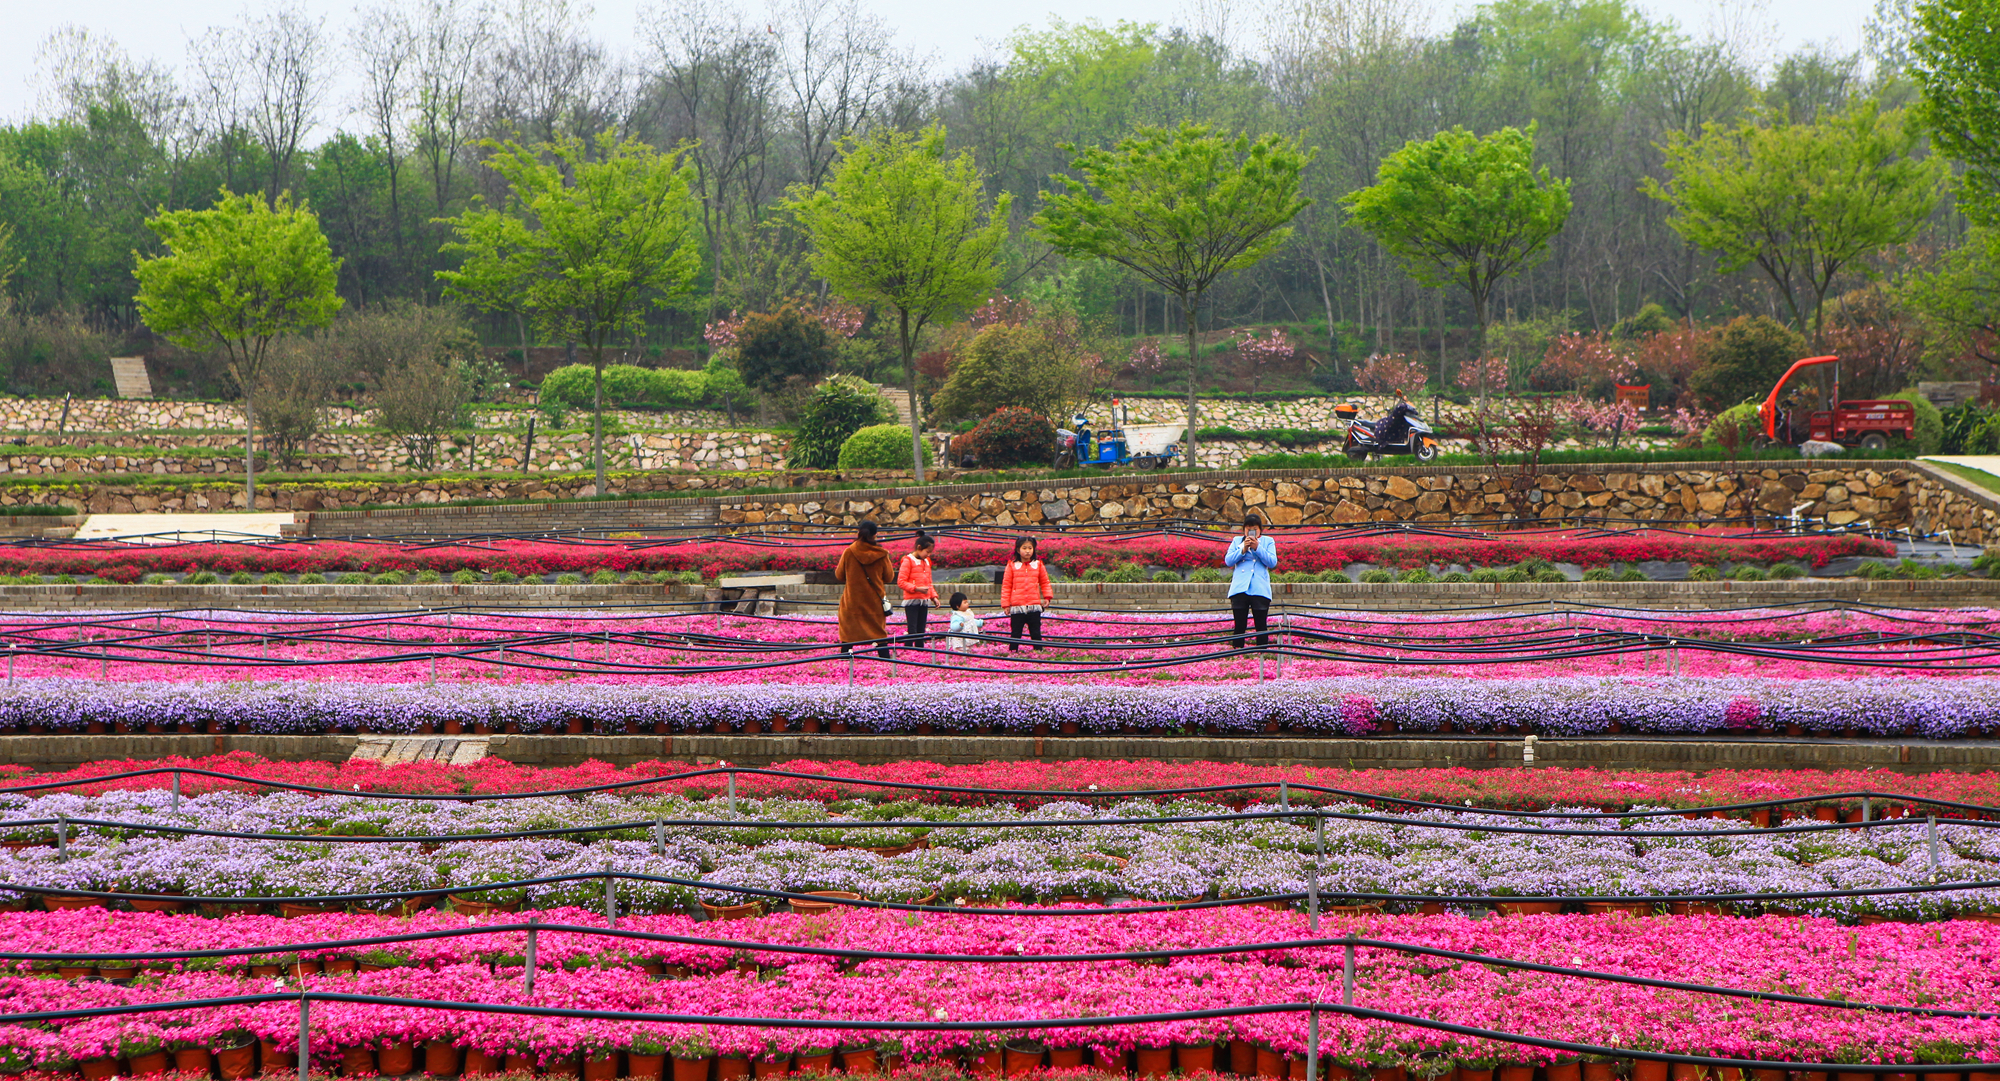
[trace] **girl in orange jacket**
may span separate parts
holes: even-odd
[[[1015,542],[1013,558],[1005,569],[1002,586],[1001,604],[1007,611],[1010,621],[1010,652],[1019,650],[1023,627],[1027,629],[1036,643],[1042,640],[1041,620],[1044,607],[1053,601],[1053,591],[1046,568],[1036,556],[1036,540],[1023,536]],[[1033,647],[1038,651],[1043,648],[1039,643]]]
[[[920,528],[914,540],[914,550],[900,561],[897,574],[897,583],[903,594],[908,637],[913,648],[924,647],[929,608],[938,602],[938,596],[933,584],[933,557],[936,539]]]

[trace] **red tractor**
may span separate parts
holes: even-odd
[[[1914,439],[1915,409],[1910,403],[1900,400],[1839,400],[1838,357],[1822,356],[1795,361],[1757,409],[1764,442],[1798,446],[1807,439],[1875,450],[1886,449],[1891,439]],[[1777,402],[1790,379],[1804,368],[1834,363],[1834,409],[1810,412],[1806,431],[1800,432],[1789,414]]]

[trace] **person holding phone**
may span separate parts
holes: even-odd
[[[1268,616],[1271,599],[1270,571],[1277,566],[1277,558],[1273,539],[1263,534],[1261,516],[1253,513],[1246,516],[1240,535],[1232,540],[1224,556],[1224,564],[1232,569],[1229,597],[1233,613],[1235,643],[1239,649],[1245,641],[1249,617],[1253,614],[1258,635],[1257,646],[1269,647]]]

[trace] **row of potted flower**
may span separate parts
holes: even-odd
[[[1726,677],[1626,676],[1482,680],[1430,675],[1371,676],[1216,683],[1144,680],[1048,683],[912,681],[853,686],[837,682],[730,682],[737,674],[680,684],[395,684],[290,681],[174,684],[65,679],[22,681],[0,693],[0,729],[31,732],[189,731],[269,733],[564,732],[636,733],[801,731],[1036,735],[1141,733],[1292,734],[1347,737],[1404,731],[1570,735],[1794,732],[1821,735],[1910,735],[1949,740],[2000,731],[2000,680],[1977,678],[1768,679],[1745,674]]]
[[[931,903],[1162,903],[1317,894],[1328,904],[1376,903],[1409,910],[1479,898],[1572,898],[1583,905],[1652,907],[1677,900],[1733,912],[1797,911],[1848,919],[1942,919],[2000,911],[2000,831],[1970,821],[1932,827],[1917,819],[1872,820],[1868,828],[1798,833],[1729,833],[1738,823],[1713,819],[1530,819],[1443,812],[1328,821],[1319,835],[1269,803],[1251,806],[1252,817],[1216,817],[1212,804],[1131,801],[1100,809],[1073,803],[965,808],[889,804],[858,818],[830,819],[826,805],[799,801],[686,801],[675,798],[526,799],[494,804],[391,804],[359,798],[204,796],[162,809],[169,795],[149,792],[48,796],[5,810],[22,839],[0,854],[0,893],[13,905],[99,905],[90,892],[145,895],[142,907],[189,907],[181,898],[346,898],[375,911],[400,911],[452,894],[463,904],[552,907],[571,903],[654,911],[776,903],[754,891],[799,894],[829,891],[872,900]],[[141,827],[65,828],[60,845],[47,843],[56,815],[172,826],[326,834],[287,841],[149,834]],[[516,839],[449,840],[453,832],[516,834]],[[334,840],[414,835],[439,835],[438,841]],[[581,831],[565,837],[517,835],[566,828]],[[980,826],[1026,817],[1040,825]],[[1661,829],[1685,829],[1689,836],[1648,836]]]
[[[722,971],[662,980],[638,967],[541,967],[531,994],[518,967],[460,964],[273,979],[205,972],[160,972],[122,984],[5,977],[0,992],[15,1012],[180,1003],[173,1009],[0,1029],[0,1042],[16,1061],[48,1066],[191,1047],[240,1047],[249,1035],[280,1054],[295,1051],[300,989],[418,1000],[688,1016],[687,1022],[484,1014],[385,1002],[314,1002],[310,1013],[314,1059],[331,1064],[353,1049],[419,1048],[436,1041],[497,1058],[512,1054],[542,1064],[615,1053],[786,1059],[863,1049],[921,1059],[992,1053],[1014,1040],[1122,1054],[1145,1048],[1227,1046],[1238,1039],[1283,1055],[1303,1052],[1308,1025],[1302,1012],[1121,1022],[1114,1018],[1342,1000],[1342,949],[1334,945],[1140,961],[973,962],[879,958],[844,964],[797,956],[778,971]],[[2000,1061],[2000,1017],[1947,1017],[1921,1009],[1990,1010],[1993,927],[1844,929],[1816,920],[1662,920],[1543,918],[1482,922],[1408,917],[1340,923],[1329,928],[1497,959],[1848,1001],[1854,1009],[1740,999],[1358,947],[1353,1004],[1404,1017],[1631,1051],[1787,1061],[1914,1064]],[[955,917],[912,926],[895,916],[852,915],[787,921],[792,941],[943,954],[1033,955],[1093,947],[1156,949],[1158,937],[1252,944],[1303,931],[1296,916],[1178,914],[1093,920],[1088,933],[1012,918]],[[1321,1016],[1319,1051],[1336,1062],[1368,1070],[1521,1064],[1560,1062],[1564,1056],[1510,1042],[1328,1012]],[[189,1002],[276,991],[276,1001],[205,1007]],[[707,1023],[693,1018],[787,1019],[804,1025]],[[887,1024],[973,1023],[962,1029],[908,1031]],[[1046,1029],[1022,1024],[1042,1019],[1075,1021]],[[824,1021],[852,1021],[856,1029],[813,1028]],[[1920,1007],[1914,1014],[1875,1009],[1882,1005]]]
[[[1812,801],[1838,794],[1875,790],[2000,808],[2000,773],[1952,771],[1913,775],[1890,770],[1622,770],[1539,767],[1531,771],[1460,768],[1356,769],[1253,765],[1240,762],[1036,758],[960,764],[911,759],[870,765],[838,760],[798,760],[773,764],[773,772],[736,772],[732,784],[745,797],[939,803],[985,802],[977,790],[1067,792],[1086,799],[1114,799],[1122,791],[1258,784],[1266,797],[1289,781],[1293,803],[1338,801],[1297,785],[1325,786],[1359,794],[1470,807],[1537,810],[1566,805],[1624,811],[1639,805],[1692,808],[1785,799]],[[713,797],[732,782],[713,767],[656,759],[620,767],[594,759],[572,767],[535,767],[492,757],[461,764],[424,760],[385,765],[378,760],[275,761],[241,750],[224,755],[146,759],[101,759],[67,770],[39,773],[18,764],[0,764],[0,797],[8,784],[74,784],[77,792],[167,790],[176,784],[188,795],[220,791],[269,792],[256,781],[347,791],[494,797],[514,793],[624,786],[617,791]],[[1828,809],[1859,812],[1859,798],[1821,801]],[[1242,800],[1246,792],[1222,792],[1189,797],[1220,802]],[[107,781],[106,777],[150,769],[204,771],[148,774]],[[875,787],[871,782],[916,786],[909,788]]]

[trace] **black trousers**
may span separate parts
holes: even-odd
[[[1010,642],[1009,651],[1019,651],[1023,627],[1027,629],[1035,642],[1039,643],[1042,639],[1042,612],[1010,613],[1010,637],[1015,640]],[[1038,644],[1033,647],[1038,650],[1044,648]]]
[[[1235,638],[1238,649],[1245,643],[1248,617],[1253,614],[1258,635],[1257,646],[1269,647],[1268,617],[1271,598],[1245,593],[1236,593],[1229,597],[1232,606]]]
[[[926,631],[930,606],[926,604],[911,605],[907,603],[904,607],[907,630],[906,639],[912,648],[922,648],[927,640]]]

